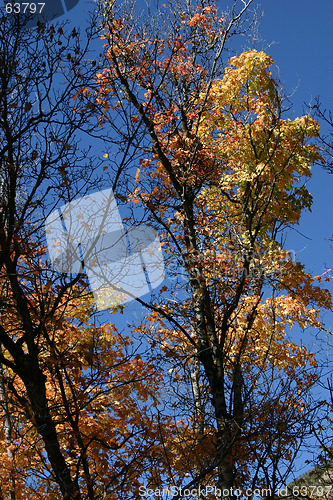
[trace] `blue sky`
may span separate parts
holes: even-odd
[[[315,2],[310,0],[267,0],[260,3],[260,9],[264,12],[259,31],[267,46],[274,41],[267,51],[274,59],[280,70],[281,79],[288,94],[294,90],[294,95],[290,98],[294,105],[291,111],[291,118],[298,116],[306,112],[305,104],[313,102],[315,98],[319,96],[325,108],[333,110],[333,31],[332,27],[333,11],[333,2],[329,0],[319,0]],[[333,244],[327,240],[333,235],[333,225],[330,217],[333,212],[333,175],[328,173],[319,167],[313,167],[313,177],[308,184],[309,190],[313,196],[313,205],[312,212],[304,213],[298,230],[305,235],[303,237],[294,232],[289,234],[286,245],[297,252],[301,261],[315,274],[321,274],[325,265],[333,268],[333,252],[331,248]],[[328,328],[333,331],[333,314],[328,314],[326,318]]]
[[[292,119],[307,112],[306,105],[313,103],[318,95],[325,108],[333,110],[333,31],[332,27],[333,11],[333,0],[263,0],[253,2],[251,8],[257,8],[258,16],[262,15],[258,25],[258,38],[256,49],[262,49],[272,56],[279,70],[280,78],[286,94],[291,96],[292,108],[288,115]],[[287,249],[296,252],[298,259],[315,275],[322,274],[325,268],[333,267],[333,242],[328,241],[333,234],[331,218],[333,211],[333,176],[317,165],[313,170],[313,175],[307,186],[314,197],[312,211],[304,214],[296,231],[289,232],[286,243]],[[69,19],[72,25],[84,27],[86,15],[85,11],[94,4],[91,0],[81,0],[72,10],[60,19]],[[333,331],[333,313],[327,313],[325,318],[328,329]],[[248,48],[248,40],[237,39],[236,44],[239,49]],[[231,0],[215,0],[221,9],[231,4]],[[127,312],[135,314],[139,309],[133,304],[127,307]],[[333,287],[330,283],[325,285],[333,291]],[[138,0],[138,4],[144,5],[143,0]]]
[[[333,110],[333,31],[332,27],[333,11],[333,0],[261,0],[252,4],[262,16],[259,22],[257,49],[263,49],[272,56],[279,69],[281,81],[287,94],[291,96],[293,107],[289,114],[291,119],[306,113],[306,105],[314,102],[315,98],[319,96],[325,108]],[[333,235],[333,226],[330,215],[333,211],[333,198],[331,194],[333,186],[333,176],[316,166],[313,170],[313,176],[308,186],[314,198],[312,212],[303,215],[299,229],[307,238],[295,234],[289,234],[288,243],[291,249],[300,252],[301,260],[316,274],[321,274],[324,265],[333,267],[333,253],[328,238]],[[74,9],[61,19],[70,19],[72,23],[84,25],[85,11],[93,3],[88,0],[80,0]],[[217,0],[217,5],[222,8],[232,2]],[[144,0],[137,0],[140,5]]]
[[[259,31],[266,43],[263,48],[274,42],[267,51],[274,59],[280,71],[280,75],[287,94],[294,90],[291,100],[293,105],[290,118],[306,113],[306,104],[313,102],[316,97],[320,98],[324,108],[333,110],[333,31],[332,27],[333,11],[333,2],[329,0],[275,0],[265,0],[260,2],[260,9],[264,12]],[[333,267],[333,243],[327,240],[333,236],[332,216],[333,212],[333,174],[329,174],[320,167],[314,167],[312,177],[307,186],[313,197],[312,212],[303,213],[298,229],[303,236],[294,231],[288,234],[287,247],[298,252],[298,257],[314,275],[321,274],[325,267]],[[315,351],[321,348],[313,332],[308,332],[307,340]],[[327,329],[333,332],[333,313],[329,312],[324,317]],[[332,348],[324,350],[328,362],[332,366]],[[296,464],[304,473],[302,459]],[[324,284],[333,292],[333,282]],[[329,131],[322,127],[323,134]]]
[[[280,75],[286,94],[292,94],[291,100],[293,107],[289,113],[291,119],[306,113],[306,105],[314,102],[315,98],[319,96],[324,108],[333,110],[333,31],[332,27],[333,11],[333,0],[262,0],[257,2],[258,14],[264,12],[259,24],[259,39],[256,48],[263,49],[272,56],[279,69]],[[302,217],[298,232],[294,231],[289,234],[287,240],[287,249],[296,251],[298,258],[314,275],[321,274],[325,267],[333,267],[333,243],[328,240],[333,234],[333,225],[331,221],[333,210],[333,176],[319,167],[314,167],[312,179],[308,182],[308,187],[313,196],[313,208],[311,213],[305,213]],[[91,2],[80,0],[76,7],[62,19],[69,18],[72,23],[84,25],[84,11]],[[128,307],[126,316],[139,314],[139,309],[133,304]],[[327,328],[333,331],[333,312],[326,315]],[[217,0],[217,5],[222,8],[231,3],[227,0]],[[332,291],[332,285],[328,284]]]

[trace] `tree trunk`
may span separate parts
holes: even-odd
[[[2,408],[4,427],[4,432],[6,445],[7,449],[7,453],[12,465],[14,460],[14,454],[11,445],[13,444],[12,433],[12,428],[9,414],[7,398],[5,387],[4,378],[4,373],[2,364],[0,364],[0,403]],[[15,487],[15,477],[14,472],[13,470],[10,471],[10,475],[9,500],[16,500]],[[0,355],[2,351],[2,347],[0,343]]]
[[[45,377],[36,363],[28,357],[20,367],[20,375],[25,385],[34,415],[36,422],[36,428],[44,440],[46,452],[62,494],[64,500],[81,500],[80,492],[77,484],[72,480],[70,471],[61,452],[57,434],[55,424],[51,416],[46,395],[45,382]]]

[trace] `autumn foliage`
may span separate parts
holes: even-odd
[[[183,415],[178,421],[188,429],[181,437],[175,460],[169,459],[176,469],[164,482],[182,484],[189,468],[188,486],[215,485],[230,492],[232,487],[254,486],[276,489],[284,480],[279,471],[288,469],[298,451],[299,441],[309,430],[309,391],[316,380],[314,356],[289,333],[293,327],[299,332],[308,328],[321,329],[320,308],[330,308],[330,297],[303,268],[294,254],[283,247],[283,234],[286,229],[298,224],[303,210],[310,209],[312,199],[305,182],[311,175],[311,165],[322,160],[312,140],[319,134],[318,124],[309,115],[292,120],[284,117],[282,92],[273,76],[273,61],[266,53],[251,50],[231,58],[226,66],[216,64],[233,25],[231,21],[218,16],[216,6],[208,5],[172,18],[168,25],[173,39],[162,30],[151,33],[135,26],[131,19],[117,18],[113,10],[107,12],[105,40],[107,67],[97,75],[100,90],[93,93],[102,110],[100,125],[111,124],[111,115],[134,124],[142,140],[138,146],[139,164],[128,198],[135,206],[142,206],[149,221],[162,232],[164,253],[169,262],[170,287],[166,286],[143,324],[136,328],[164,353],[165,363],[170,365],[170,383],[175,386],[174,414]],[[179,477],[179,462],[185,465]]]
[[[213,486],[232,499],[232,488],[270,488],[273,496],[284,485],[302,443],[307,440],[318,404],[313,404],[310,393],[318,378],[316,357],[302,343],[303,332],[324,329],[320,311],[331,308],[330,295],[284,244],[285,231],[297,225],[304,210],[311,209],[312,198],[306,186],[313,164],[323,161],[315,144],[320,129],[311,115],[290,120],[285,112],[282,91],[274,73],[274,61],[263,51],[249,50],[231,58],[224,55],[234,36],[249,29],[248,11],[252,1],[234,3],[230,14],[222,13],[211,2],[179,2],[141,20],[126,4],[123,11],[113,2],[99,2],[104,56],[101,67],[85,59],[75,31],[63,40],[64,31],[40,26],[35,34],[37,43],[52,51],[54,64],[48,59],[29,63],[33,71],[25,80],[50,108],[47,117],[29,100],[20,106],[14,90],[22,79],[13,65],[8,85],[13,92],[2,92],[1,153],[1,261],[0,391],[2,411],[0,497],[14,499],[137,499],[145,488],[168,491],[173,499],[182,498],[178,488],[211,488],[205,498],[219,498]],[[133,225],[143,221],[159,230],[167,273],[164,285],[151,297],[138,301],[145,313],[129,319],[123,306],[100,318],[84,275],[65,275],[52,270],[45,246],[44,223],[47,216],[57,205],[101,188],[106,178],[111,183],[119,204],[126,203],[126,221]],[[100,134],[112,154],[102,153],[103,160],[86,166],[88,151],[80,152],[73,138],[77,130],[91,138]],[[56,94],[50,92],[60,75],[67,83]],[[27,41],[17,31],[15,46],[26,47]],[[19,112],[21,127],[8,109]]]

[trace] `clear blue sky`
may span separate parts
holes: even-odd
[[[280,75],[286,94],[294,93],[291,99],[293,107],[289,113],[291,119],[306,113],[306,105],[314,102],[315,98],[319,96],[325,108],[333,110],[333,0],[256,0],[252,5],[262,17],[259,22],[259,38],[256,48],[263,49],[272,56],[279,69]],[[333,253],[329,239],[333,234],[333,224],[330,219],[333,212],[333,174],[329,174],[320,167],[314,167],[313,176],[308,186],[313,196],[313,208],[311,213],[304,213],[298,230],[303,236],[294,231],[289,234],[287,241],[287,249],[296,251],[298,257],[314,275],[321,274],[325,267],[333,267]],[[81,0],[70,12],[60,19],[70,19],[72,25],[84,27],[86,15],[85,11],[94,4],[92,0]],[[326,315],[327,327],[333,331],[333,312]],[[216,0],[218,7],[222,9],[231,4],[231,0]],[[244,40],[244,47],[239,39],[236,46],[248,48],[248,41]],[[136,309],[134,305],[129,305],[127,310]],[[138,0],[138,4],[144,6],[144,0]],[[333,283],[326,285],[333,291]]]
[[[295,89],[295,93],[291,99],[294,105],[291,117],[300,116],[306,109],[305,104],[310,104],[318,96],[324,108],[333,110],[333,0],[261,0],[259,9],[264,12],[259,31],[267,46],[272,42],[276,42],[266,50],[273,57],[280,70],[281,78],[287,93]],[[320,167],[314,167],[312,178],[307,185],[313,196],[312,212],[305,213],[298,228],[307,238],[301,236],[294,232],[290,234],[287,240],[287,247],[299,252],[298,257],[314,275],[321,274],[325,267],[333,267],[333,243],[327,240],[333,236],[333,225],[332,221],[333,207],[333,174],[329,174]],[[333,331],[333,313],[327,313],[324,319],[328,330]],[[314,332],[310,332],[306,340],[313,341],[313,351],[320,349],[320,343],[315,339]],[[325,349],[325,353],[332,367],[332,349]],[[300,471],[304,472],[302,459],[295,464]],[[333,278],[331,283],[324,284],[333,294]],[[324,126],[321,132],[330,132]],[[296,331],[296,335],[305,335]]]
[[[319,96],[324,107],[333,110],[333,0],[263,0],[252,3],[253,7],[257,7],[258,13],[263,15],[259,22],[259,39],[257,48],[266,50],[274,59],[279,68],[281,80],[287,94],[295,93],[291,99],[294,105],[290,113],[290,118],[304,114],[307,104],[313,103],[315,98]],[[312,214],[304,214],[299,228],[309,239],[289,235],[288,245],[296,251],[302,251],[302,259],[316,275],[321,273],[324,265],[333,266],[333,253],[330,248],[331,244],[327,239],[333,235],[333,225],[330,220],[333,209],[333,176],[319,168],[315,168],[309,186],[314,199]],[[70,19],[72,23],[84,25],[85,11],[92,4],[91,0],[81,0],[70,13],[61,18]],[[215,0],[220,9],[232,3],[228,0]],[[143,4],[143,0],[138,0],[138,4]]]
[[[315,98],[319,96],[324,107],[333,110],[333,0],[262,0],[256,2],[258,13],[264,13],[259,25],[259,34],[261,38],[256,48],[263,49],[272,56],[279,68],[281,80],[287,94],[294,93],[291,99],[294,105],[289,118],[300,116],[306,112],[306,105],[314,102]],[[298,257],[313,274],[322,274],[324,266],[333,267],[333,244],[327,240],[333,235],[333,226],[331,214],[333,214],[333,174],[329,174],[317,166],[313,171],[313,176],[308,186],[313,196],[313,208],[311,213],[305,213],[298,228],[304,236],[294,232],[290,234],[287,240],[287,248],[298,252]],[[91,2],[84,0],[80,0],[77,6],[66,17],[76,24],[84,24],[84,11]],[[333,331],[333,312],[326,315],[327,327]],[[134,304],[128,307],[126,317],[130,314],[140,314]],[[215,0],[220,9],[232,2],[227,0]],[[328,285],[333,292],[333,282]]]
[[[287,93],[295,89],[295,93],[291,99],[294,104],[293,112],[295,117],[301,115],[305,109],[305,105],[310,103],[319,96],[325,108],[333,110],[333,0],[262,0],[259,8],[265,13],[260,23],[260,33],[268,46],[272,42],[276,42],[267,50],[274,59],[280,70],[281,78]],[[333,225],[331,217],[333,213],[333,176],[318,167],[313,169],[313,176],[308,185],[313,197],[313,206],[312,213],[305,213],[301,219],[300,230],[308,239],[292,234],[287,241],[288,245],[296,251],[302,251],[298,256],[314,274],[321,274],[324,266],[333,267],[333,252],[331,248],[332,243],[327,240],[333,235]],[[326,319],[333,331],[333,315]]]

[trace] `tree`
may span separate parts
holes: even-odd
[[[1,399],[1,425],[0,441],[2,468],[0,480],[0,497],[8,499],[64,498],[68,499],[129,498],[135,495],[139,477],[150,476],[151,462],[158,462],[163,468],[163,457],[159,460],[160,427],[164,426],[164,432],[173,432],[167,420],[158,418],[154,407],[161,378],[159,371],[141,358],[140,346],[111,324],[100,325],[84,275],[59,273],[52,270],[45,248],[45,220],[59,203],[65,203],[100,186],[98,170],[99,164],[90,153],[89,148],[80,149],[79,133],[93,134],[88,111],[76,99],[77,92],[84,90],[96,71],[96,61],[87,60],[89,47],[97,32],[93,27],[87,30],[85,41],[75,29],[69,34],[64,26],[53,27],[40,24],[35,31],[25,31],[20,23],[3,17],[0,21],[1,66],[0,125],[1,146],[0,157],[1,205],[0,209],[1,323],[0,327]]]
[[[325,126],[328,130],[328,134],[321,134],[319,139],[319,143],[321,148],[322,153],[325,157],[326,162],[324,166],[330,174],[332,171],[333,143],[332,137],[333,135],[333,119],[332,112],[324,108],[323,107],[318,98],[315,104],[312,109],[317,120]]]
[[[318,309],[331,306],[329,296],[282,245],[283,229],[298,223],[302,210],[311,207],[311,197],[302,181],[310,176],[310,165],[321,157],[309,140],[318,133],[317,123],[308,116],[292,121],[283,120],[281,94],[270,72],[272,60],[262,52],[248,51],[226,63],[222,56],[231,35],[245,33],[251,23],[245,17],[252,0],[233,3],[230,14],[219,18],[217,9],[208,2],[180,4],[141,25],[127,3],[122,18],[107,1],[102,20],[107,53],[102,67],[97,60],[87,61],[89,45],[82,43],[76,30],[68,34],[63,26],[39,26],[29,33],[1,18],[1,159],[0,260],[1,264],[0,389],[3,429],[0,441],[3,465],[0,494],[5,498],[130,499],[143,495],[146,488],[176,487],[171,493],[175,499],[185,495],[179,487],[197,488],[192,496],[202,497],[199,487],[209,487],[208,497],[229,496],[234,496],[232,488],[268,487],[272,497],[292,463],[302,439],[307,436],[314,413],[308,394],[316,379],[314,356],[288,336],[289,326],[322,328]],[[112,173],[113,188],[119,201],[132,201],[131,224],[140,218],[162,231],[164,255],[172,285],[163,287],[155,302],[137,301],[151,310],[142,324],[135,323],[131,334],[119,331],[112,323],[100,325],[84,273],[59,273],[52,269],[45,248],[45,222],[54,209],[103,186],[109,168]],[[119,150],[100,163],[79,145],[80,134],[95,138],[98,132]]]
[[[153,365],[144,362],[132,339],[118,331],[113,324],[98,326],[94,317],[91,297],[78,288],[65,295],[53,313],[44,318],[43,331],[35,341],[41,377],[39,391],[43,389],[47,403],[41,402],[39,410],[45,422],[49,411],[48,427],[40,431],[35,405],[36,394],[31,398],[31,386],[26,387],[25,375],[21,368],[17,367],[9,349],[2,351],[7,368],[3,370],[6,390],[6,404],[10,422],[10,445],[2,438],[2,453],[5,458],[8,447],[13,455],[3,459],[1,490],[3,498],[7,498],[10,486],[14,498],[59,498],[61,487],[52,453],[49,434],[53,425],[58,448],[81,498],[122,498],[130,498],[138,480],[149,467],[150,461],[157,459],[160,425],[154,416],[155,388],[159,387],[161,376]],[[33,324],[40,324],[41,315],[39,309],[48,300],[53,306],[58,296],[50,290],[50,280],[42,284],[40,263],[36,263],[29,257],[31,272],[26,279],[25,295],[33,312]],[[16,304],[12,297],[8,295],[6,313],[2,326],[5,332],[19,332],[17,343],[24,338],[22,322],[15,309]],[[31,356],[26,352],[26,364],[31,364]],[[111,492],[114,487],[118,488],[113,497]],[[167,429],[167,421],[163,419],[163,424]],[[13,485],[10,481],[11,476],[15,480]],[[45,456],[45,448],[48,454],[48,461]],[[49,272],[45,266],[44,273]]]
[[[285,460],[285,470],[289,471],[302,439],[310,430],[311,410],[307,396],[316,379],[314,356],[289,338],[288,329],[296,324],[301,331],[309,327],[320,329],[319,310],[330,307],[330,296],[283,246],[283,231],[298,224],[302,211],[311,207],[311,196],[305,185],[312,164],[321,159],[316,147],[307,141],[318,135],[318,124],[307,115],[292,121],[283,118],[283,97],[271,73],[272,59],[264,53],[250,50],[224,64],[222,57],[227,39],[244,28],[243,17],[251,2],[234,2],[231,15],[219,17],[216,7],[209,2],[181,2],[140,24],[134,10],[117,11],[115,3],[102,3],[106,45],[105,69],[97,74],[98,89],[81,95],[81,103],[93,97],[99,109],[100,126],[112,126],[124,164],[129,156],[140,162],[132,181],[128,180],[126,197],[144,210],[147,221],[162,231],[164,252],[173,284],[154,304],[145,304],[152,310],[145,323],[135,329],[160,348],[171,365],[172,378],[183,382],[177,396],[183,400],[187,421],[177,445],[170,443],[165,450],[170,466],[168,477],[155,484],[184,485],[184,472],[194,471],[186,487],[206,485],[219,488],[210,497],[233,496],[234,487],[265,487],[274,497],[284,478],[280,462]],[[131,162],[126,175],[133,174],[134,166]],[[185,364],[187,368],[181,377],[179,368]],[[178,490],[173,498],[182,497]]]
[[[319,490],[313,492],[313,496],[319,496],[323,490],[329,498],[332,494],[330,490],[332,471],[332,421],[331,414],[333,402],[333,392],[328,355],[329,350],[332,346],[331,342],[329,339],[323,353],[323,375],[318,384],[326,395],[323,402],[323,410],[320,418],[313,427],[313,432],[319,445],[319,451],[313,462],[313,468],[309,473],[297,479],[297,484],[304,484],[308,485],[312,477]],[[325,161],[322,166],[327,172],[331,174],[333,170],[333,118],[332,111],[325,108],[324,104],[317,98],[314,105],[309,107],[321,125],[321,132],[317,141],[321,155],[324,157]],[[329,266],[319,279],[328,282],[332,280],[332,267]],[[332,241],[332,235],[329,239]]]

